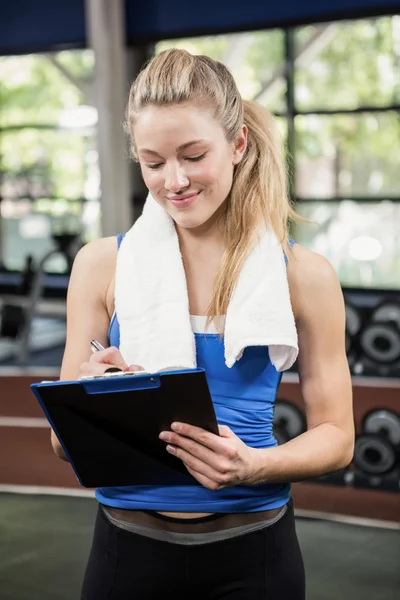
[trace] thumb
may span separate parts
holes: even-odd
[[[123,370],[126,372],[133,372],[144,371],[144,367],[143,367],[139,365],[133,364],[131,365],[125,369]]]
[[[227,426],[225,425],[218,425],[220,436],[226,438],[237,438],[236,434]]]

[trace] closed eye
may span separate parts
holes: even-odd
[[[194,157],[186,157],[184,160],[191,162],[196,162],[200,161],[206,157],[207,151],[202,154]],[[147,164],[146,167],[150,169],[155,170],[159,169],[163,164],[164,163],[158,163],[154,164]]]
[[[207,152],[204,152],[204,153],[198,156],[194,157],[187,157],[184,159],[190,162],[196,162],[201,160],[206,157]]]

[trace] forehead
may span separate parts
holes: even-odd
[[[208,139],[213,142],[224,138],[224,133],[220,124],[215,119],[210,109],[192,104],[179,104],[168,106],[149,106],[141,110],[134,120],[133,132],[137,148],[162,145],[169,142],[177,147],[191,139]]]

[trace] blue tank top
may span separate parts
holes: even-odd
[[[224,357],[224,345],[218,334],[194,332],[198,367],[205,369],[218,423],[229,427],[246,445],[256,448],[266,448],[276,446],[277,442],[273,434],[274,405],[282,374],[277,371],[269,359],[268,347],[250,347],[246,348],[241,359],[230,368],[226,367]],[[216,491],[210,490],[200,485],[154,486],[144,486],[104,487],[96,489],[96,498],[101,504],[124,509],[181,512],[222,512],[229,513],[252,512],[278,508],[287,503],[290,497],[290,484],[285,483],[230,487]],[[119,324],[115,314],[110,324],[109,335],[110,345],[119,347]],[[119,246],[123,236],[117,236]]]

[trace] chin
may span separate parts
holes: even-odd
[[[170,206],[163,204],[164,208],[171,218],[173,219],[177,226],[186,229],[194,229],[202,227],[212,223],[214,217],[216,217],[219,213],[220,205],[216,208],[212,205],[207,206],[203,203],[195,204],[194,206],[184,209],[179,210],[175,209]]]
[[[193,217],[195,216],[189,217],[190,216],[184,217],[180,215],[176,216],[177,215],[171,215],[171,216],[177,225],[182,228],[189,229],[194,229],[202,226],[207,220],[197,218]]]
[[[194,229],[200,227],[206,223],[212,215],[205,214],[204,207],[195,206],[185,209],[179,210],[169,207],[165,207],[166,211],[176,224],[179,227],[187,229]]]

